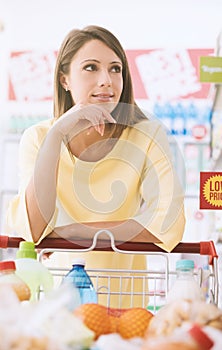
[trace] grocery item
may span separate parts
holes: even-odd
[[[116,308],[108,307],[107,310],[109,316],[110,326],[110,333],[116,333],[120,330],[118,330],[119,322],[120,317],[127,311],[130,309],[120,308]]]
[[[95,340],[99,338],[100,335],[110,333],[110,325],[111,327],[109,316],[106,307],[102,305],[94,303],[87,303],[81,305],[74,310],[74,315],[80,318],[87,327],[94,332],[95,336],[94,337]]]
[[[122,338],[118,333],[111,333],[113,334],[104,335],[100,336],[98,340],[93,344],[95,344],[92,348],[91,350],[137,350],[141,350],[142,342],[142,338],[138,338],[126,339]]]
[[[156,344],[150,345],[148,345],[142,348],[142,350],[161,350],[159,349],[166,350],[201,350],[200,348],[195,345],[184,343],[183,341],[171,342],[167,343],[166,339],[165,342],[158,342],[157,340]]]
[[[78,258],[73,261],[72,269],[66,275],[63,280],[63,283],[69,283],[73,285],[75,289],[74,290],[74,291],[78,290],[80,299],[80,304],[91,303],[97,303],[97,294],[92,282],[90,278],[85,269],[85,260],[83,259]],[[74,297],[76,300],[76,294],[75,292]]]
[[[29,300],[31,294],[28,286],[16,273],[16,266],[14,261],[1,261],[0,264],[0,288],[3,286],[9,286],[13,289],[17,296],[20,301]]]
[[[201,289],[194,275],[194,262],[193,260],[181,259],[176,262],[176,270],[177,274],[176,279],[174,283],[167,296],[166,303],[169,303],[177,299],[196,300],[203,300],[203,294]]]
[[[13,291],[6,286],[0,290],[0,350],[77,350],[90,349],[93,342],[94,333],[83,324],[84,323],[65,307],[67,296],[63,287],[53,290],[46,298],[41,298],[35,302],[27,302],[23,305],[18,299]]]
[[[200,326],[192,323],[189,327],[182,327],[175,330],[171,335],[167,337],[147,338],[147,341],[143,344],[142,350],[155,350],[160,349],[174,350],[178,349],[189,350],[209,350],[213,348],[214,342]]]
[[[134,337],[144,337],[150,321],[153,316],[151,312],[143,308],[138,307],[126,309],[122,309],[110,308],[99,304],[90,303],[79,306],[73,313],[78,317],[80,317],[86,326],[90,329],[94,331],[95,335],[95,339],[98,339],[101,335],[113,333],[118,333],[122,338],[126,339],[130,339]]]
[[[30,301],[36,301],[38,298],[40,290],[45,294],[47,294],[52,290],[53,286],[53,277],[49,270],[44,266],[41,262],[37,261],[37,253],[35,250],[35,246],[33,242],[22,241],[19,245],[19,250],[17,251],[16,258],[15,262],[16,266],[17,275],[29,286],[31,293]]]
[[[207,325],[218,329],[222,330],[222,310],[215,305],[211,303],[207,303],[203,301],[195,300],[176,300],[162,307],[152,319],[147,330],[146,337],[154,337],[167,336],[172,334],[176,328],[180,327],[187,323],[194,323],[202,327]]]
[[[117,328],[117,331],[123,338],[128,339],[135,337],[144,337],[144,336],[146,332],[150,321],[153,316],[153,314],[147,310],[142,308],[135,308],[137,307],[129,309],[120,316]]]

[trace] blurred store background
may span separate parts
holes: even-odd
[[[8,202],[17,191],[18,185],[18,172],[17,168],[18,146],[22,132],[29,126],[43,119],[52,117],[52,105],[53,73],[56,53],[65,34],[74,27],[79,28],[89,24],[95,24],[107,27],[118,37],[126,50],[132,73],[136,100],[141,107],[154,114],[166,125],[171,142],[175,163],[184,186],[186,195],[186,210],[187,222],[184,241],[202,241],[212,239],[220,253],[222,238],[222,216],[220,210],[199,210],[199,171],[221,170],[222,100],[222,91],[219,83],[200,83],[200,56],[222,56],[221,44],[222,18],[222,0],[135,0],[105,2],[101,0],[88,1],[62,0],[0,0],[0,94],[1,116],[0,141],[0,232],[8,234],[5,217]]]

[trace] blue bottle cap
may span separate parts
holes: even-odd
[[[194,269],[194,261],[192,260],[184,259],[180,259],[182,260],[178,260],[176,263],[176,270],[185,270]]]

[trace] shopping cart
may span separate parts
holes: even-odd
[[[134,299],[139,296],[141,301],[141,307],[145,307],[151,310],[155,313],[165,302],[168,291],[174,281],[176,273],[174,268],[170,268],[170,260],[175,253],[180,258],[182,254],[187,254],[191,257],[199,256],[204,258],[203,265],[195,267],[195,275],[206,296],[206,301],[218,305],[218,258],[214,243],[213,241],[197,242],[188,243],[182,242],[177,245],[170,253],[167,253],[155,244],[151,243],[119,242],[114,240],[112,233],[107,230],[100,230],[95,235],[92,240],[68,240],[61,238],[46,238],[35,248],[39,248],[39,259],[43,264],[48,263],[51,259],[42,259],[46,253],[69,253],[73,254],[94,251],[113,251],[119,254],[138,254],[146,255],[148,264],[147,270],[105,269],[86,269],[92,279],[98,295],[98,301],[102,298],[106,297],[106,304],[110,307],[110,300],[115,295],[118,299],[118,307],[121,308],[122,302],[122,298],[127,295],[130,299],[130,307],[134,307]],[[18,248],[19,244],[23,239],[18,237],[0,236],[0,248]],[[71,267],[64,268],[48,265],[48,266],[55,278],[61,280]],[[99,235],[106,233],[107,239],[100,239]],[[119,287],[113,290],[112,285],[113,280],[118,283],[114,284]],[[130,286],[126,291],[124,288],[126,280]],[[135,288],[140,280],[141,287],[139,291]],[[152,258],[156,263],[156,265],[152,263]],[[149,302],[147,306],[147,298],[149,298]]]

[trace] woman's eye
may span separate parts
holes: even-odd
[[[89,64],[85,66],[84,69],[84,70],[89,71],[93,71],[97,70],[97,68],[95,64]]]
[[[122,67],[118,65],[114,66],[111,68],[111,71],[117,73],[121,73],[122,71]]]

